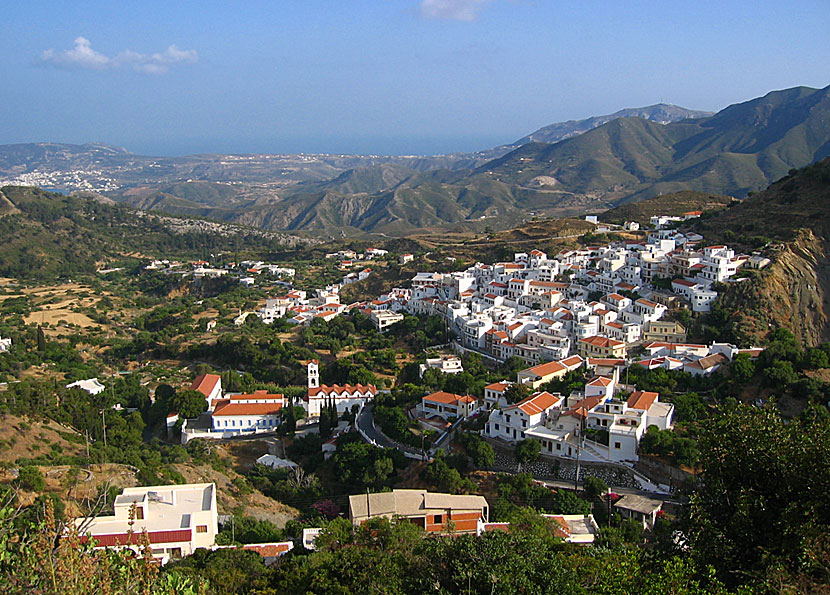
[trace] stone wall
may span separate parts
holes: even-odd
[[[536,461],[526,464],[521,468],[521,472],[532,474],[535,479],[544,480],[575,481],[577,461],[544,455]],[[641,484],[635,479],[633,471],[624,467],[611,464],[592,462],[581,462],[579,482],[583,482],[589,477],[598,477],[611,487],[639,488]],[[511,448],[500,442],[485,438],[494,447],[495,457],[495,463],[490,470],[511,473],[519,473],[519,465]]]

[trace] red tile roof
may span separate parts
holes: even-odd
[[[561,397],[555,396],[550,393],[545,391],[530,396],[515,405],[505,408],[505,411],[517,408],[529,415],[539,414],[551,407],[561,400]]]
[[[332,392],[339,394],[346,392],[351,393],[358,391],[362,393],[370,392],[376,394],[378,389],[373,385],[365,385],[360,384],[354,385],[338,385],[322,385],[317,388],[308,388],[308,396],[315,396],[322,392],[325,396]]]
[[[118,545],[132,545],[140,543],[142,536],[142,532],[135,532],[131,533],[124,533],[93,535],[92,536],[98,543],[98,547],[112,547]],[[191,540],[191,529],[183,529],[181,530],[159,531],[151,531],[147,532],[148,537],[151,544],[187,542]],[[83,536],[80,541],[85,542],[87,538]]]
[[[421,400],[441,403],[449,405],[456,405],[458,402],[467,404],[476,401],[473,397],[468,395],[462,396],[442,391],[439,391],[422,398]]]
[[[228,402],[220,405],[213,411],[213,417],[228,416],[257,415],[271,415],[276,414],[282,409],[282,403],[238,403]]]
[[[486,386],[485,385],[485,389],[489,389],[489,390],[501,392],[511,385],[507,382],[496,382],[498,383],[493,383]]]
[[[613,339],[605,337],[596,336],[592,336],[586,338],[580,339],[580,342],[586,343],[598,347],[616,347],[626,345],[623,342]]]
[[[280,542],[278,543],[246,544],[242,546],[242,549],[254,551],[264,557],[276,557],[284,554],[291,550],[292,546],[291,542]]]
[[[221,382],[221,376],[214,374],[203,374],[195,378],[189,389],[201,392],[207,398],[211,393],[219,382]]]
[[[554,374],[563,372],[568,369],[558,361],[554,361],[532,367],[528,369],[528,371],[540,377],[545,377]]]
[[[630,408],[647,411],[658,397],[658,393],[645,391],[636,391],[630,395],[626,405]]]

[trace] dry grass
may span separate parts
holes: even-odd
[[[58,444],[61,454],[69,456],[80,455],[84,450],[84,445],[68,441],[61,436],[59,432],[76,434],[75,432],[52,421],[43,422],[33,421],[28,418],[10,415],[0,415],[0,461],[7,462],[13,462],[19,458],[33,458],[48,453],[52,444]]]

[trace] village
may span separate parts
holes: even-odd
[[[487,386],[480,396],[442,392],[424,395],[419,406],[408,413],[424,427],[446,433],[461,420],[481,415],[490,416],[480,435],[512,445],[529,438],[537,439],[541,455],[632,466],[638,459],[638,444],[650,426],[669,431],[673,426],[674,408],[656,393],[639,390],[620,377],[629,365],[686,372],[697,377],[711,374],[743,353],[755,360],[762,349],[725,343],[689,344],[685,326],[669,313],[673,311],[707,312],[717,296],[717,285],[740,281],[740,267],[761,268],[770,262],[758,254],[738,255],[726,245],[704,246],[702,235],[674,230],[675,224],[701,215],[693,211],[680,217],[654,216],[645,239],[563,250],[552,257],[538,250],[516,253],[511,262],[482,263],[451,273],[416,273],[409,288],[395,288],[369,301],[341,304],[340,288],[372,275],[371,260],[389,255],[387,251],[369,247],[362,255],[346,249],[325,256],[340,261],[340,270],[361,269],[347,274],[340,283],[317,289],[312,297],[283,280],[277,282],[287,289],[283,296],[268,299],[260,311],[239,313],[237,326],[252,314],[268,325],[279,319],[306,326],[314,319],[329,320],[356,309],[367,316],[380,333],[404,319],[404,315],[439,316],[454,339],[421,366],[421,376],[428,367],[448,375],[463,372],[460,355],[473,352],[495,365],[517,357],[529,366],[512,377]],[[174,412],[167,419],[169,432],[179,423],[183,444],[194,438],[220,439],[252,433],[275,432],[289,403],[280,393],[224,394],[218,374],[198,377],[191,388],[203,392],[209,407],[198,419],[182,419]],[[306,395],[299,401],[309,422],[318,419],[322,410],[360,414],[380,391],[375,385],[320,385],[319,361],[308,361]],[[242,274],[230,268],[209,268],[206,260],[191,264],[193,277],[236,275],[244,286],[262,274],[290,280],[296,274],[293,268],[257,262],[241,262]],[[568,394],[550,393],[539,388],[579,368],[587,373],[585,386]],[[157,260],[146,268],[185,272],[187,266]],[[524,389],[518,402],[504,397],[514,383]],[[400,263],[413,262],[414,254],[401,254]],[[622,229],[638,231],[637,223],[626,223]]]
[[[205,397],[205,412],[190,420],[172,412],[167,418],[168,438],[180,435],[182,444],[198,438],[217,439],[276,434],[289,408],[302,407],[304,413],[299,435],[316,432],[323,415],[335,419],[335,427],[322,447],[327,458],[335,451],[338,438],[354,428],[369,445],[399,448],[407,458],[431,460],[469,420],[480,420],[475,433],[498,448],[515,448],[521,443],[533,443],[539,457],[576,463],[575,481],[580,481],[579,465],[628,469],[634,489],[614,504],[616,510],[652,528],[664,501],[671,498],[671,487],[635,471],[640,443],[650,427],[664,432],[674,428],[675,406],[662,400],[657,392],[640,390],[626,380],[628,366],[683,371],[695,376],[708,376],[743,353],[755,360],[763,350],[724,343],[690,344],[683,323],[668,315],[673,311],[707,312],[717,295],[717,284],[735,282],[740,267],[764,267],[766,258],[736,254],[727,245],[703,246],[702,236],[677,232],[669,226],[680,218],[654,217],[647,239],[565,250],[552,257],[538,250],[515,254],[512,262],[480,263],[453,273],[416,273],[409,288],[393,289],[370,301],[341,304],[339,288],[371,275],[370,261],[387,251],[371,249],[360,255],[347,250],[327,255],[347,270],[357,265],[360,272],[349,272],[340,284],[317,289],[313,297],[282,280],[286,295],[269,299],[257,312],[240,313],[237,324],[252,314],[268,325],[279,319],[306,325],[318,317],[327,321],[356,309],[368,317],[381,334],[408,315],[439,316],[455,339],[435,350],[420,365],[420,375],[430,370],[449,375],[463,373],[462,356],[471,352],[496,365],[517,357],[528,366],[511,377],[485,386],[481,396],[440,391],[425,395],[407,414],[423,428],[441,434],[431,447],[419,452],[383,435],[372,419],[372,403],[383,390],[372,384],[325,385],[320,383],[320,362],[306,361],[307,387],[299,400],[265,390],[242,393],[224,390],[219,374],[201,374],[189,387]],[[216,548],[215,485],[186,485],[129,489],[115,501],[115,516],[79,520],[101,546],[135,546],[124,527],[128,517],[145,521],[149,532],[175,541],[152,549],[161,562],[183,556],[200,547]],[[489,523],[487,501],[480,496],[398,489],[386,494],[353,495],[349,500],[349,518],[358,525],[374,518],[405,517],[433,533],[506,531],[510,523]],[[194,278],[239,274],[239,283],[250,286],[261,273],[291,280],[294,269],[258,262],[243,262],[244,275],[225,268],[210,269],[204,260],[191,265]],[[590,545],[599,529],[592,515],[548,515],[565,541]],[[181,513],[191,519],[204,518],[204,524],[173,531],[151,520],[161,504],[183,507],[190,499],[197,510]],[[294,542],[245,545],[272,560],[294,548]],[[545,389],[576,371],[587,381],[566,394]],[[295,462],[267,453],[257,463],[275,468],[296,468]],[[187,271],[186,266],[160,261],[150,264],[151,269]],[[307,528],[301,545],[311,550],[319,528]],[[93,394],[104,387],[92,379],[73,384]],[[413,262],[414,254],[403,254],[400,262]]]

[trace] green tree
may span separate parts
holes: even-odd
[[[608,486],[601,478],[594,476],[589,476],[584,482],[583,486],[586,497],[590,500],[596,500],[608,491]]]
[[[45,480],[39,469],[34,466],[28,465],[19,468],[18,476],[16,482],[20,487],[22,489],[37,492],[42,492],[45,488]]]
[[[199,391],[187,389],[176,393],[171,403],[172,411],[176,411],[181,418],[191,419],[199,416],[207,410],[207,401],[204,395]]]
[[[755,372],[755,365],[748,353],[741,353],[734,358],[730,366],[732,376],[738,383],[746,383],[751,379]]]
[[[820,540],[827,538],[830,521],[830,502],[826,496],[830,480],[830,424],[821,417],[784,421],[774,409],[739,406],[711,421],[701,429],[700,444],[701,482],[691,504],[690,533],[693,554],[699,559],[715,565],[726,582],[734,584],[739,577],[766,572],[781,564],[793,570],[799,568],[810,574],[823,572],[826,578],[826,567],[813,556]]]
[[[505,390],[503,395],[507,402],[513,404],[521,401],[530,396],[530,390],[526,384],[514,383],[509,386]]]
[[[517,443],[514,450],[515,457],[519,463],[520,469],[525,464],[538,460],[540,456],[541,444],[536,438],[528,438]]]

